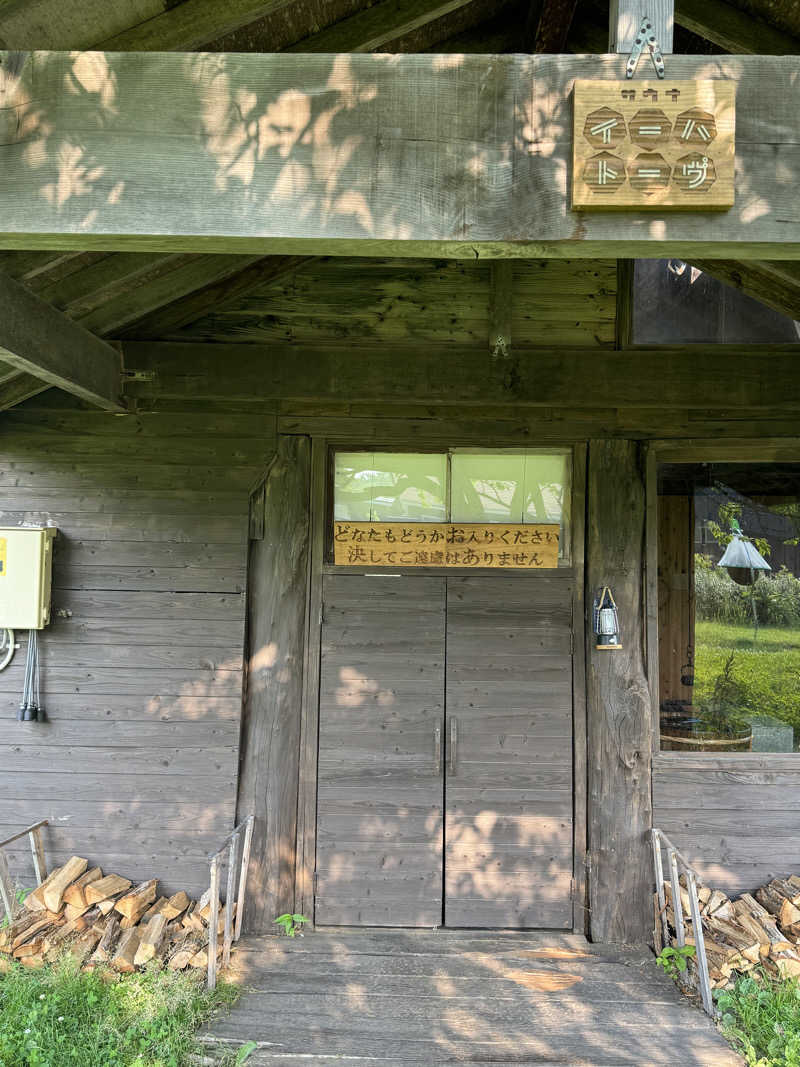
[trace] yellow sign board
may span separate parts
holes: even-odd
[[[526,570],[558,567],[559,524],[380,523],[335,521],[333,533],[334,561],[337,565],[364,566],[518,569]]]
[[[572,209],[726,210],[734,204],[735,116],[735,83],[727,79],[689,81],[600,81],[576,80],[574,90]]]

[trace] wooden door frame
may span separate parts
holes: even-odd
[[[313,926],[315,902],[314,879],[316,857],[319,708],[321,655],[322,589],[325,567],[326,526],[328,519],[328,448],[341,443],[312,435],[311,476],[311,524],[306,644],[303,668],[304,678],[301,720],[295,884],[295,905],[298,912],[309,917]],[[584,564],[587,442],[565,441],[562,447],[571,449],[571,513],[570,517],[571,569],[573,576],[573,642],[572,665],[573,749],[573,932],[587,932],[589,911],[586,896],[587,756],[586,690],[584,629],[585,625]],[[474,447],[492,448],[479,438]],[[424,442],[414,441],[409,447],[426,447]],[[541,447],[553,449],[558,444],[549,441]],[[376,441],[369,441],[363,447],[376,449]],[[389,450],[403,447],[397,442],[390,442]],[[527,443],[524,448],[535,449],[535,443]],[[430,446],[440,450],[441,441]]]

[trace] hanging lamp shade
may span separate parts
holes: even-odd
[[[717,566],[727,569],[729,575],[738,585],[751,585],[760,572],[772,571],[770,566],[751,541],[745,539],[739,532],[735,532]]]

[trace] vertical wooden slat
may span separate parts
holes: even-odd
[[[679,876],[676,852],[673,848],[668,847],[668,859],[670,871],[671,893],[676,932],[676,937],[679,947],[683,947],[685,943],[685,930],[680,890]]]
[[[713,1017],[715,1012],[711,990],[704,940],[704,936],[698,898],[696,878],[693,871],[687,870],[687,884],[689,896],[692,926],[696,952],[695,956],[698,972],[701,997],[705,1011]]]
[[[0,848],[0,895],[8,922],[12,922],[15,916],[17,907],[16,897],[14,892],[9,870],[7,858],[4,851]]]
[[[208,959],[208,988],[212,990],[216,988],[217,964],[217,951],[219,907],[219,890],[220,856],[218,853],[211,861],[210,870],[210,905]]]
[[[652,841],[657,898],[659,913],[659,918],[662,928],[662,937],[665,945],[669,944],[669,934],[668,921],[666,915],[666,902],[664,886],[663,863],[661,840],[658,829],[653,829],[652,834]]]
[[[244,840],[240,865],[240,876],[237,900],[237,910],[235,924],[234,940],[238,941],[240,937],[244,913],[248,872],[254,821],[254,816],[250,815],[247,819],[244,834]]]
[[[583,636],[585,615],[584,570],[585,545],[586,473],[587,452],[586,443],[574,447],[572,461],[572,505],[571,522],[572,562],[575,579],[573,598],[573,734],[574,769],[573,802],[574,852],[573,877],[574,881],[573,928],[576,933],[588,933],[589,908],[586,894],[587,832],[587,780],[586,663]]]
[[[41,828],[37,827],[30,831],[29,836],[37,885],[41,885],[45,879],[47,874],[44,848],[41,833]]]
[[[304,686],[303,690],[300,753],[297,844],[296,909],[314,922],[314,877],[316,850],[317,771],[322,604],[322,569],[324,561],[326,515],[327,441],[317,437],[312,441],[311,476],[311,538]]]
[[[233,930],[233,914],[235,883],[237,848],[239,841],[240,833],[236,833],[232,838],[229,847],[224,922],[223,955],[223,966],[227,966],[230,960],[230,955]]]

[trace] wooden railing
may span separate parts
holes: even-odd
[[[44,848],[40,829],[48,824],[48,820],[41,820],[0,843],[0,895],[9,923],[13,920],[16,913],[17,899],[11,877],[7,857],[4,851],[5,847],[28,835],[31,849],[37,886],[42,884],[47,875]]]
[[[654,930],[654,943],[657,952],[660,940],[664,947],[671,945],[664,880],[663,849],[666,851],[677,944],[682,948],[686,943],[686,930],[680,888],[680,876],[684,875],[689,902],[689,919],[691,923],[697,973],[697,982],[704,1010],[714,1019],[716,1015],[711,989],[697,887],[702,885],[702,880],[660,828],[651,830],[658,909],[659,913]],[[659,918],[662,927],[659,931]]]
[[[227,877],[224,918],[222,963],[225,967],[229,962],[232,942],[239,940],[243,917],[249,859],[255,816],[251,814],[245,819],[228,835],[220,849],[209,857],[210,871],[210,898],[208,962],[208,989],[214,989],[216,985],[218,965],[217,960],[221,873],[223,864],[227,857]],[[238,888],[237,883],[237,855],[238,859]],[[242,854],[238,856],[240,842]]]

